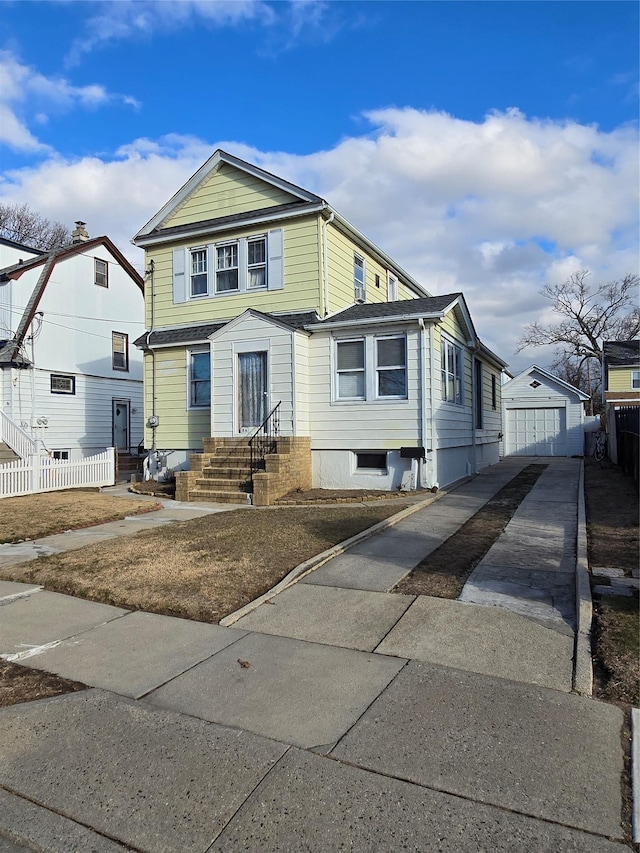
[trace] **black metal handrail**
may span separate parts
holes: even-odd
[[[277,446],[277,440],[280,428],[280,410],[281,402],[278,402],[261,424],[255,431],[249,440],[250,456],[250,472],[252,487],[253,491],[253,477],[256,472],[264,468],[264,462],[266,455],[276,452]]]

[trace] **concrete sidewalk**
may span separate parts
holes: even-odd
[[[113,608],[14,584],[0,583],[0,655],[88,683],[93,690],[0,710],[0,852],[17,843],[49,851],[279,851],[351,849],[462,851],[623,851],[626,828],[622,823],[622,713],[618,708],[570,693],[575,614],[558,588],[571,579],[571,505],[576,506],[579,460],[552,460],[505,532],[511,551],[498,541],[465,587],[465,593],[484,596],[483,604],[390,594],[387,590],[485,503],[530,460],[507,460],[329,562],[228,628]],[[504,566],[504,583],[513,568],[523,570],[509,589],[495,587],[498,566]],[[527,541],[530,563],[518,544]],[[570,485],[563,500],[560,482]],[[557,512],[544,516],[552,502]]]

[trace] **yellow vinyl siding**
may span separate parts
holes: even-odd
[[[383,266],[371,255],[330,223],[327,227],[327,244],[329,291],[329,313],[333,312],[354,303],[354,253],[365,259],[365,286],[367,303],[387,302],[387,268]],[[398,299],[409,298],[410,291],[398,281]],[[379,278],[379,286],[376,286],[376,274]]]
[[[172,215],[162,223],[162,228],[189,224],[224,216],[250,212],[300,200],[286,192],[228,164],[223,163],[220,168],[203,183],[198,185],[194,191]]]
[[[268,233],[266,229],[240,229],[215,236],[208,240],[174,243],[169,246],[153,247],[147,251],[146,264],[153,260],[155,265],[155,305],[154,328],[229,320],[251,308],[265,312],[280,312],[312,310],[321,311],[321,284],[317,244],[320,237],[317,216],[306,217],[283,224],[284,288],[279,290],[259,290],[243,293],[218,295],[198,298],[177,304],[173,304],[172,250],[181,246],[193,247],[211,242],[219,242]],[[150,326],[150,287],[147,288],[146,324]]]
[[[160,422],[156,432],[156,445],[158,449],[188,448],[202,448],[202,437],[210,435],[210,409],[187,410],[187,355],[185,347],[155,351],[156,371],[155,381],[156,389],[156,399],[155,414],[159,416]],[[152,411],[151,399],[152,387],[152,355],[144,353],[145,424]],[[145,447],[152,447],[152,431],[145,427]]]
[[[630,367],[614,367],[610,366],[608,372],[608,390],[616,392],[629,391],[633,391],[632,382],[632,375],[634,370],[636,371],[640,370],[640,366]]]

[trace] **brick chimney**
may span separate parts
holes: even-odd
[[[71,235],[72,240],[72,244],[76,244],[90,240],[88,233],[85,228],[86,223],[82,221],[76,221],[75,224],[76,228]]]

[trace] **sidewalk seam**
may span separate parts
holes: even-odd
[[[576,631],[574,658],[573,689],[576,693],[590,697],[593,692],[593,666],[591,650],[591,636],[593,611],[589,572],[586,527],[586,515],[584,485],[584,459],[581,459],[578,491],[578,506],[576,556]]]

